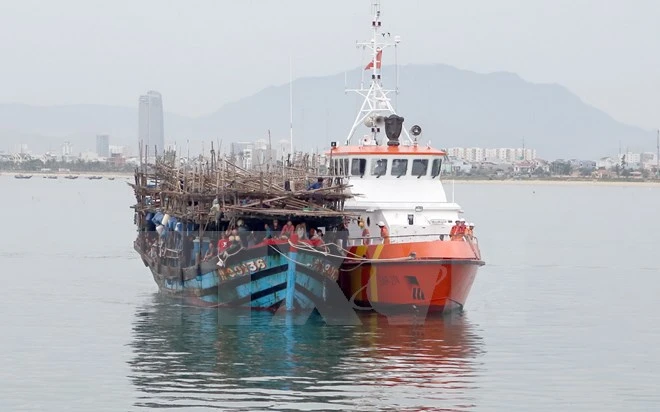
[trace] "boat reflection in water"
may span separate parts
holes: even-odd
[[[391,325],[387,318],[373,313],[361,315],[362,326],[327,326],[319,315],[313,314],[304,326],[294,321],[275,324],[271,312],[253,312],[227,308],[213,309],[176,305],[170,297],[157,296],[137,312],[133,328],[131,379],[137,391],[135,406],[147,408],[165,407],[184,408],[208,407],[229,410],[291,409],[356,410],[447,408],[453,410],[470,410],[475,406],[472,391],[483,344],[474,327],[463,313],[440,317],[429,317],[424,325],[401,324]],[[228,316],[232,317],[233,326],[220,324]],[[288,312],[287,317],[299,316]]]

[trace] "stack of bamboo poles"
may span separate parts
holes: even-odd
[[[174,160],[167,161],[160,159],[153,165],[144,166],[136,171],[135,184],[131,184],[135,192],[137,200],[136,210],[153,210],[154,202],[158,202],[160,211],[183,219],[202,222],[214,219],[221,213],[227,219],[239,216],[312,216],[321,217],[348,216],[343,210],[344,201],[352,196],[347,193],[348,186],[336,177],[320,175],[318,169],[309,167],[308,159],[303,157],[303,164],[267,166],[266,170],[246,170],[224,159],[217,159],[213,157],[209,160],[201,159],[193,165],[178,166]],[[325,179],[321,189],[307,190],[309,184],[317,181],[318,177]],[[147,205],[145,201],[147,196],[151,196],[151,204]]]

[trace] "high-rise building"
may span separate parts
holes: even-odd
[[[164,129],[163,112],[162,97],[160,93],[156,91],[148,91],[146,95],[140,95],[139,102],[138,137],[140,148],[148,147],[149,156],[153,157],[155,152],[161,155],[165,148]]]
[[[109,134],[100,134],[96,136],[96,155],[102,158],[106,158],[110,157]]]
[[[65,141],[62,147],[62,156],[64,157],[73,155],[72,154],[72,146],[70,142],[69,141]]]

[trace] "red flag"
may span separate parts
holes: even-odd
[[[382,49],[379,49],[376,55],[376,68],[379,69],[381,68],[382,58]],[[373,59],[365,68],[365,70],[368,70],[373,68]]]

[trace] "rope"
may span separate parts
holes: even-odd
[[[309,251],[324,254],[322,255],[345,259],[346,256],[337,255],[326,252],[320,251],[309,245],[302,244],[298,245],[294,244],[288,239],[288,243],[293,247],[300,249]],[[370,262],[389,261],[395,261],[410,260],[411,258],[410,256],[406,257],[392,258],[386,258],[370,259],[365,257],[361,257],[355,254],[352,254],[357,257],[350,259],[363,261],[366,263]],[[346,251],[346,250],[340,247],[340,249]],[[325,242],[322,246],[326,246]]]

